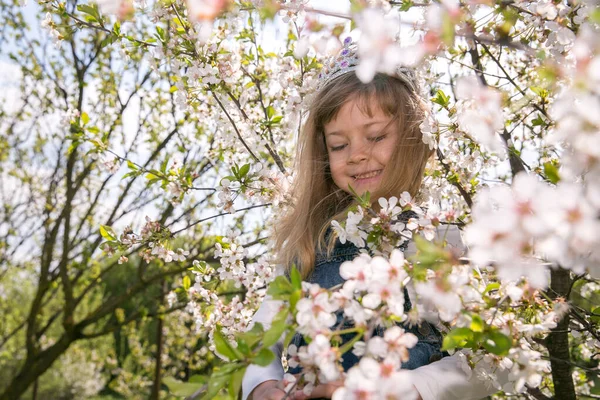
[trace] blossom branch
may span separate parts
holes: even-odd
[[[472,208],[473,202],[471,195],[466,190],[461,184],[458,180],[453,180],[449,182],[457,188],[463,198],[469,207]],[[444,169],[447,175],[451,174],[452,172],[448,164],[445,163],[445,159],[444,155],[440,149],[438,148],[436,151],[437,156],[440,163]]]

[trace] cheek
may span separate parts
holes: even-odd
[[[395,141],[390,141],[386,146],[382,147],[379,151],[379,159],[383,164],[387,164],[391,159],[395,149],[396,145],[396,141],[394,140]]]
[[[330,155],[329,162],[329,168],[333,179],[339,178],[343,176],[344,172],[343,163],[334,155],[332,158]]]

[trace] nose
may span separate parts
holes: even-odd
[[[348,164],[357,164],[368,159],[368,152],[369,150],[367,145],[363,144],[355,144],[350,146],[350,151],[348,159]]]

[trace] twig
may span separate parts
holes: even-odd
[[[471,195],[467,192],[465,188],[458,182],[449,182],[458,189],[460,193],[469,207],[471,208],[473,203]],[[439,161],[447,174],[452,173],[449,167],[444,161],[445,157],[439,148],[438,148],[436,153]]]
[[[177,231],[173,232],[172,233],[173,236],[183,231],[187,230],[187,229],[205,221],[216,218],[220,216],[229,215],[233,213],[225,212],[223,213],[217,214],[212,216],[201,219]],[[266,204],[261,204],[235,210],[234,213],[235,213],[252,209],[257,208],[270,206],[272,204],[270,203],[264,203]]]

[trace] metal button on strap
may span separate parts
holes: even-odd
[[[425,322],[421,324],[418,329],[420,334],[421,333],[424,336],[426,336],[430,334],[431,330],[428,323]]]

